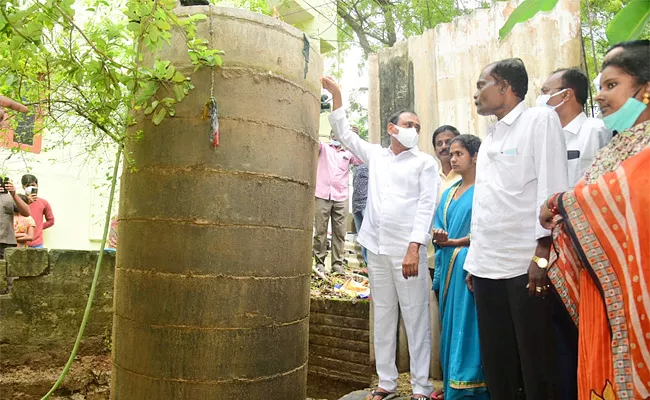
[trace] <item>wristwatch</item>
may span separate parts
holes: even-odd
[[[547,259],[538,257],[539,256],[533,256],[533,258],[532,260],[536,263],[538,267],[542,269],[546,269],[547,268],[549,263]]]

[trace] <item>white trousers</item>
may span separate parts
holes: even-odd
[[[429,306],[429,286],[427,257],[425,248],[420,254],[418,276],[405,279],[402,274],[403,257],[378,255],[368,251],[368,268],[371,296],[373,301],[374,323],[374,347],[379,387],[390,392],[397,391],[398,370],[396,364],[396,347],[399,315],[398,304],[405,324],[409,351],[411,382],[414,394],[430,395],[433,388],[428,378],[431,358],[431,344]]]

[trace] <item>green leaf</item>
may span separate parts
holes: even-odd
[[[150,25],[149,28],[149,36],[151,41],[155,43],[156,42],[158,41],[159,35],[160,33],[158,28],[154,25]]]
[[[127,29],[133,32],[139,32],[140,30],[140,23],[134,22],[129,22],[127,26]]]
[[[499,31],[499,40],[502,41],[510,32],[516,24],[524,22],[532,18],[540,11],[550,11],[554,8],[558,1],[559,0],[525,0],[512,12],[502,28]]]
[[[155,72],[156,76],[161,79],[165,77],[167,73],[167,70],[171,63],[170,61],[166,61],[156,60],[155,65],[154,63]]]
[[[16,51],[14,50],[18,50],[24,42],[24,40],[21,36],[15,35],[17,36],[13,36],[10,43],[10,49]]]
[[[181,72],[177,71],[176,71],[172,79],[172,82],[178,83],[183,82],[185,81],[185,77]]]
[[[178,102],[181,102],[185,96],[185,93],[183,89],[182,85],[174,85],[173,87],[173,91]]]
[[[166,70],[165,75],[165,79],[167,80],[171,80],[176,72],[176,70],[174,66],[173,65],[169,65]]]
[[[157,26],[160,30],[167,30],[171,29],[171,25],[166,21],[161,19],[157,19],[155,22]]]
[[[641,36],[645,26],[650,19],[650,0],[632,0],[622,9],[617,13],[607,27],[606,32],[606,36],[611,44],[637,39]]]
[[[208,19],[206,18],[208,17],[204,14],[195,14],[189,17],[189,18],[192,22],[196,22],[204,20]]]
[[[150,106],[147,107],[144,111],[145,115],[148,115],[152,113],[157,107],[159,103],[160,102],[156,100],[152,102]]]
[[[167,113],[167,109],[164,107],[160,107],[157,112],[153,115],[152,121],[154,125],[159,125],[162,121]]]

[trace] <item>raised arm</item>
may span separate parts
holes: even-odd
[[[321,79],[323,87],[332,94],[333,100],[333,111],[329,116],[329,120],[335,137],[357,157],[367,164],[372,153],[381,148],[381,146],[368,143],[362,139],[353,131],[352,131],[346,116],[345,111],[342,106],[342,96],[339,88],[333,78],[329,77],[325,77]]]

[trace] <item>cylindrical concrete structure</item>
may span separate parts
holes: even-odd
[[[257,398],[284,400],[305,400],[306,394],[311,248],[315,173],[317,158],[321,62],[317,43],[311,43],[307,62],[303,33],[278,20],[241,10],[200,6],[179,8],[178,14],[203,13],[209,17],[198,26],[198,36],[212,40],[211,47],[225,51],[223,67],[192,72],[183,39],[178,35],[155,57],[173,62],[197,86],[177,108],[175,115],[155,127],[146,116],[131,131],[143,130],[144,139],[129,141],[126,151],[135,161],[135,170],[125,167],[121,182],[118,252],[115,281],[112,398],[116,400],[149,400]],[[216,149],[210,145],[210,121],[202,119],[204,106],[213,93],[219,105],[220,144]]]

